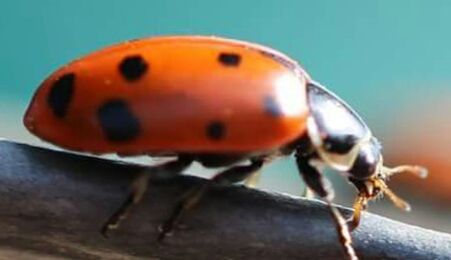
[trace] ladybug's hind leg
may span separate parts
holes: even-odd
[[[147,189],[149,178],[151,174],[165,173],[172,176],[178,175],[192,163],[192,159],[188,158],[182,158],[180,157],[176,160],[171,161],[158,165],[152,166],[141,173],[135,178],[131,186],[131,190],[127,198],[123,203],[119,209],[110,217],[104,225],[101,231],[102,235],[106,237],[108,236],[108,232],[119,227],[120,223],[125,219],[133,207],[135,205],[139,203]]]
[[[336,228],[340,241],[340,243],[348,259],[358,259],[355,252],[354,248],[352,246],[352,242],[349,230],[346,222],[344,218],[338,210],[332,203],[334,195],[332,187],[328,180],[318,171],[318,169],[310,164],[312,160],[312,156],[303,154],[300,152],[296,152],[296,162],[299,170],[306,184],[313,192],[324,200],[327,204],[332,215]]]
[[[223,171],[215,175],[211,180],[200,186],[189,190],[180,200],[173,210],[170,216],[160,227],[160,233],[157,240],[162,241],[168,233],[170,233],[181,218],[185,212],[197,205],[200,200],[205,193],[211,186],[213,184],[217,184],[226,185],[240,182],[244,180],[261,169],[264,163],[264,159],[253,159],[249,165],[244,165],[234,166]]]

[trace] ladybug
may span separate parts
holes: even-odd
[[[168,219],[160,228],[160,240],[175,227],[182,213],[194,206],[212,183],[229,184],[246,180],[274,159],[294,154],[299,171],[309,189],[326,202],[332,214],[346,256],[351,259],[358,258],[351,244],[350,231],[358,226],[361,213],[371,200],[385,193],[398,207],[409,209],[408,204],[394,194],[386,185],[386,179],[397,172],[411,172],[424,177],[427,170],[418,166],[399,166],[391,169],[383,165],[381,146],[359,115],[331,91],[313,80],[298,63],[280,52],[257,44],[217,37],[197,36],[164,36],[128,41],[100,50],[72,62],[53,73],[38,88],[24,117],[24,124],[29,131],[44,140],[70,150],[95,154],[115,153],[126,156],[145,155],[156,157],[172,156],[176,159],[150,168],[138,178],[127,199],[101,230],[104,234],[117,227],[134,204],[139,201],[146,188],[149,173],[162,171],[169,175],[181,174],[193,161],[210,168],[227,167],[201,187],[197,187],[179,202]],[[333,191],[321,171],[324,165],[342,173],[358,190],[352,218],[346,221],[332,203]]]

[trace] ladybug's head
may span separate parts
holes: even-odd
[[[422,178],[427,177],[427,171],[424,167],[409,165],[403,165],[392,168],[387,167],[383,165],[383,158],[381,152],[381,147],[378,141],[373,137],[369,141],[361,143],[358,147],[358,153],[357,157],[353,163],[352,168],[348,172],[350,181],[354,183],[359,191],[360,195],[368,199],[372,199],[384,194],[398,207],[406,210],[410,210],[409,204],[399,197],[387,187],[386,181],[395,174],[403,172],[407,172],[412,173]]]
[[[325,164],[338,171],[345,173],[348,177],[357,187],[360,193],[364,193],[366,198],[373,198],[378,196],[381,192],[386,194],[398,206],[407,209],[407,204],[396,196],[387,186],[385,182],[389,177],[396,173],[403,172],[410,172],[422,177],[427,175],[426,169],[418,166],[410,166],[404,165],[393,168],[389,168],[383,165],[382,148],[380,144],[372,134],[370,130],[358,114],[348,105],[342,100],[330,91],[315,82],[312,82],[307,85],[307,93],[310,112],[310,116],[308,119],[308,133],[312,144],[319,157]]]

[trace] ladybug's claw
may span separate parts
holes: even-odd
[[[113,230],[118,228],[122,220],[124,220],[127,216],[133,205],[135,204],[140,200],[136,198],[136,194],[132,193],[128,197],[121,207],[113,214],[103,226],[101,230],[101,234],[106,238],[110,237],[109,236],[109,232]]]
[[[157,241],[162,243],[167,236],[172,236],[173,232],[172,233],[173,228],[167,225],[169,223],[167,223],[160,225],[158,228],[159,236],[158,234]]]
[[[162,242],[166,236],[170,235],[173,230],[175,226],[181,218],[184,212],[195,206],[202,196],[206,190],[209,184],[209,183],[200,187],[190,190],[175,207],[170,216],[163,224],[159,226],[158,231],[159,229],[159,234],[156,241]]]
[[[110,224],[108,223],[104,225],[101,230],[101,233],[104,238],[109,238],[109,232],[114,229],[117,229],[118,227],[118,225],[116,224]]]
[[[168,220],[158,227],[159,234],[157,238],[158,243],[159,242],[163,242],[163,241],[166,237],[167,236],[171,235],[173,230],[174,226],[181,215],[181,209],[176,209]]]

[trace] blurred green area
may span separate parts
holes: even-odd
[[[21,123],[21,117],[36,87],[50,73],[60,66],[77,57],[108,45],[126,40],[157,35],[180,34],[198,34],[222,36],[261,43],[282,51],[299,61],[316,80],[324,84],[352,105],[366,120],[375,134],[381,139],[392,158],[423,158],[418,156],[403,157],[396,153],[398,147],[404,147],[403,152],[411,155],[424,143],[433,136],[450,134],[434,131],[450,124],[451,120],[441,104],[448,104],[451,97],[451,35],[448,30],[451,23],[451,3],[447,1],[415,1],[411,0],[395,1],[271,1],[267,0],[255,1],[230,0],[224,1],[193,0],[189,1],[160,1],[138,0],[133,1],[103,0],[93,1],[87,0],[69,1],[47,0],[5,0],[0,3],[0,136],[17,140],[43,144],[26,132]],[[423,188],[419,184],[403,190],[403,196],[414,197],[413,208],[418,210],[410,214],[400,215],[384,202],[372,208],[380,214],[390,216],[412,223],[451,232],[451,201],[447,199],[435,200],[426,192],[417,192]],[[261,184],[263,188],[298,194],[302,193],[302,185],[292,161],[282,160],[269,167],[266,171]],[[331,177],[338,191],[338,201],[347,205],[352,203],[352,190],[341,177],[333,173]],[[442,155],[451,149],[451,140],[438,141],[441,149],[429,149]],[[397,139],[412,129],[418,129],[411,138]],[[429,118],[440,118],[432,130],[427,124]],[[451,162],[445,157],[446,164],[443,168],[451,169]]]

